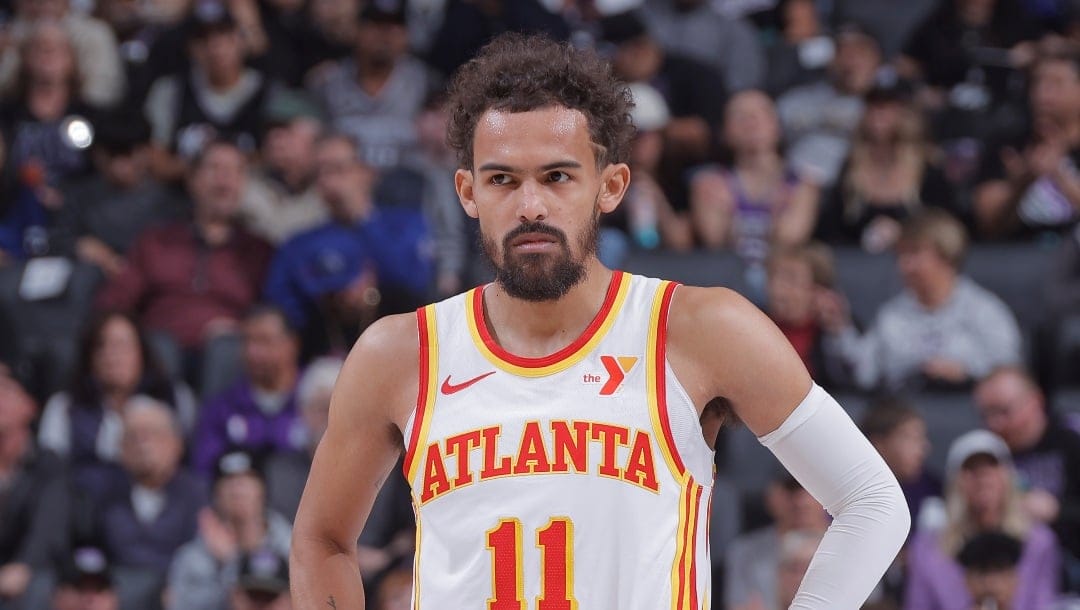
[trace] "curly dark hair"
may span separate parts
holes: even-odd
[[[633,103],[629,89],[614,77],[610,65],[591,51],[577,49],[569,44],[558,43],[544,36],[507,33],[494,39],[456,73],[449,87],[449,119],[447,142],[457,153],[460,167],[471,170],[473,166],[473,142],[475,129],[481,114],[490,109],[523,112],[553,106],[560,106],[582,112],[587,118],[591,139],[596,148],[597,167],[627,160],[630,141],[635,132],[630,116]]]

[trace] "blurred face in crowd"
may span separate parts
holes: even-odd
[[[769,314],[775,321],[793,325],[807,324],[815,315],[814,298],[816,289],[811,264],[794,256],[779,256],[769,264],[767,286]]]
[[[956,0],[957,14],[963,23],[973,26],[985,25],[991,21],[997,0]]]
[[[359,0],[311,0],[309,7],[309,14],[313,25],[318,32],[331,41],[340,44],[350,44],[355,41],[350,39],[355,33],[354,25],[360,9]]]
[[[901,103],[894,101],[880,101],[867,106],[863,117],[861,130],[864,138],[872,143],[896,143],[900,137],[904,119],[904,107]]]
[[[374,183],[374,173],[358,158],[356,148],[347,140],[335,137],[325,140],[316,147],[317,188],[321,197],[335,217],[342,220],[353,220],[357,214],[361,214],[366,210],[352,209],[354,205],[368,205],[368,197],[357,195],[369,193]]]
[[[913,292],[917,299],[925,303],[939,293],[944,285],[951,285],[955,282],[956,272],[945,258],[929,243],[901,241],[897,246],[897,262],[900,274],[906,287]]]
[[[732,97],[725,111],[724,128],[725,141],[737,154],[773,151],[777,149],[780,137],[780,127],[775,108],[770,98],[762,92],[755,90],[747,90],[739,93]]]
[[[231,598],[232,604],[229,610],[291,610],[292,606],[290,597],[287,591],[277,594],[260,591],[245,591],[241,589],[234,589]]]
[[[785,531],[800,529],[819,531],[824,530],[827,524],[823,507],[805,489],[799,488],[792,489],[778,482],[772,482],[766,492],[766,508],[780,530]]]
[[[235,28],[220,30],[215,30],[208,33],[201,38],[194,40],[191,45],[192,57],[195,62],[206,75],[212,85],[224,87],[234,85],[241,75],[244,67],[244,50],[243,43],[238,32]]]
[[[63,27],[55,23],[46,23],[36,26],[31,36],[25,44],[25,56],[27,74],[34,80],[53,82],[64,82],[70,80],[76,69],[76,60],[69,35]]]
[[[178,468],[183,450],[183,445],[180,433],[167,406],[142,403],[134,408],[126,409],[123,416],[123,433],[121,447],[121,462],[134,481],[152,488],[163,486],[170,480]]]
[[[24,17],[29,20],[34,21],[45,19],[51,19],[55,20],[63,17],[67,14],[69,6],[67,0],[19,0],[17,5],[19,15]]]
[[[219,517],[230,523],[251,523],[264,518],[266,508],[265,501],[265,487],[262,480],[252,472],[240,474],[228,475],[224,476],[217,481],[214,491],[214,503]]]
[[[978,608],[994,607],[1003,609],[1013,607],[1013,601],[1018,581],[1018,575],[1016,569],[1005,569],[986,571],[965,570],[965,580],[968,589]],[[992,600],[995,605],[983,605]]]
[[[314,153],[315,143],[321,130],[320,124],[316,120],[301,118],[267,130],[262,149],[264,163],[270,171],[282,176],[290,187],[299,189],[307,186],[314,177],[315,169]]]
[[[1041,439],[1047,424],[1047,417],[1042,396],[1038,389],[1020,374],[1014,371],[1005,370],[991,376],[979,383],[975,390],[974,401],[988,429],[1001,437],[1013,452],[1029,449]]]
[[[1072,62],[1055,59],[1045,59],[1036,64],[1033,71],[1030,92],[1031,107],[1037,122],[1042,119],[1057,123],[1075,121],[1080,115],[1080,75]]]
[[[390,69],[408,51],[408,33],[406,28],[403,24],[362,21],[357,33],[357,51],[359,59],[366,64],[379,69]]]
[[[298,343],[296,339],[289,331],[280,315],[267,313],[248,319],[243,326],[243,355],[246,372],[255,386],[265,388],[277,388],[283,379],[294,380],[297,367]]]
[[[381,582],[376,595],[376,604],[374,610],[409,610],[411,606],[411,598],[413,587],[412,571],[407,569],[396,569],[385,576]]]
[[[870,439],[874,446],[882,456],[886,463],[900,481],[910,481],[915,480],[919,477],[930,448],[926,425],[921,419],[913,417],[900,424],[889,434]]]
[[[105,392],[131,393],[136,389],[143,374],[143,356],[137,330],[128,320],[120,316],[114,316],[104,323],[97,338],[92,358],[92,371],[95,378]]]
[[[1010,481],[1007,468],[991,455],[979,454],[966,459],[956,476],[957,487],[968,508],[970,517],[980,521],[980,517],[996,521],[992,523],[983,523],[983,527],[998,526],[1003,515],[1009,490]]]
[[[881,62],[880,50],[873,39],[863,34],[846,33],[840,35],[836,41],[836,54],[830,68],[834,85],[843,93],[854,95],[862,95],[869,91],[874,83],[876,72]]]
[[[783,19],[785,26],[784,35],[789,42],[799,42],[818,35],[820,31],[820,24],[816,10],[814,0],[790,0],[784,7]]]
[[[104,0],[98,3],[100,17],[109,24],[121,38],[135,33],[137,29],[144,24],[140,12],[138,0]]]
[[[660,48],[649,36],[644,35],[619,43],[613,58],[613,69],[620,78],[628,82],[648,81],[659,71],[663,58]]]
[[[246,180],[246,161],[242,153],[236,147],[220,143],[214,143],[204,152],[201,162],[191,170],[188,185],[196,210],[196,217],[216,221],[227,221],[237,214]]]

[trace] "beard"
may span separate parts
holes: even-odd
[[[573,259],[566,234],[562,231],[541,222],[524,223],[505,235],[502,241],[502,257],[498,255],[494,239],[482,235],[481,245],[484,252],[492,263],[495,270],[495,280],[511,297],[532,302],[554,301],[562,297],[586,278],[586,259],[597,251],[600,218],[597,212],[586,229],[580,236],[578,245],[582,255],[577,259]],[[548,235],[555,239],[561,249],[557,254],[537,253],[516,254],[510,244],[513,240],[527,233],[538,233]]]

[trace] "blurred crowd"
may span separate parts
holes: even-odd
[[[634,96],[633,184],[620,209],[602,219],[599,254],[607,265],[635,271],[644,260],[665,260],[672,271],[734,260],[738,289],[772,316],[819,381],[842,398],[901,482],[916,521],[912,537],[866,607],[903,610],[1054,610],[1078,607],[1080,586],[1080,409],[1067,399],[1080,383],[1080,4],[1066,0],[0,0],[0,610],[286,610],[290,531],[314,449],[326,427],[330,393],[346,352],[368,323],[488,281],[474,221],[463,214],[452,185],[457,160],[445,143],[447,79],[491,37],[507,30],[539,33],[602,53]],[[715,608],[780,610],[790,601],[830,517],[795,481],[780,474],[748,486],[731,430],[720,436],[713,520]],[[396,475],[387,482],[358,545],[359,568],[377,610],[409,608],[413,517],[406,481]],[[884,262],[900,282],[871,312],[857,307],[884,277],[844,286],[845,267]],[[999,261],[1037,252],[1040,268],[969,274],[968,259],[997,252]],[[968,422],[948,434],[934,433],[943,409],[948,422]]]

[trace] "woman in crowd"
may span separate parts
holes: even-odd
[[[185,385],[172,383],[157,362],[144,337],[132,319],[126,315],[113,312],[102,314],[91,323],[80,345],[72,383],[69,390],[57,393],[46,403],[39,429],[40,445],[66,457],[76,467],[115,462],[119,458],[121,431],[121,411],[131,398],[139,394],[148,395],[174,407],[183,425],[190,431],[196,415],[195,397]]]
[[[946,464],[946,524],[939,530],[917,531],[910,544],[907,557],[908,577],[904,598],[904,610],[947,610],[973,608],[973,603],[957,555],[967,542],[980,533],[1002,532],[1022,542],[1022,553],[1017,569],[1017,587],[1011,610],[1029,610],[1047,607],[1056,597],[1061,558],[1053,532],[1044,525],[1031,520],[1024,512],[1008,448],[1000,438],[987,431],[976,430],[959,437],[950,447]]]
[[[850,156],[820,222],[820,234],[834,242],[858,243],[868,252],[879,252],[892,248],[900,234],[900,222],[925,205],[939,206],[955,213],[955,196],[951,187],[934,162],[931,147],[925,136],[923,122],[914,106],[896,90],[876,89],[867,94],[865,114],[853,138]]]

